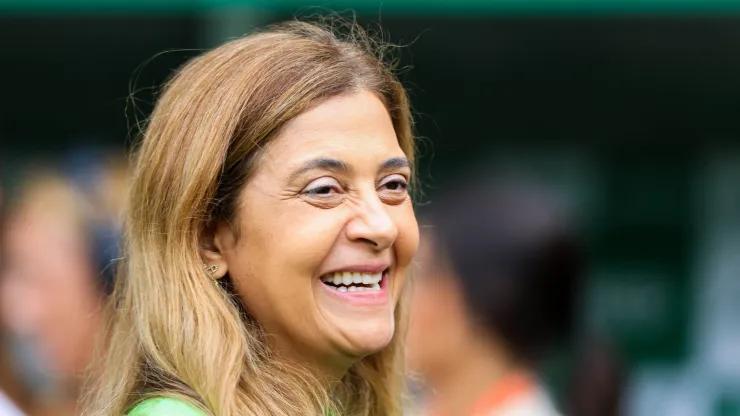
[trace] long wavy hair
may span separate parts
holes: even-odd
[[[261,150],[273,140],[287,122],[331,97],[367,90],[373,92],[386,106],[403,152],[413,162],[414,142],[409,102],[382,45],[353,23],[341,31],[317,24],[293,21],[229,42],[186,63],[166,85],[152,114],[137,153],[126,218],[124,256],[109,310],[109,323],[104,342],[104,356],[91,377],[86,415],[121,415],[148,397],[171,397],[185,400],[208,414],[237,416],[314,415],[325,413],[384,416],[401,414],[403,383],[403,339],[405,332],[405,292],[396,309],[396,332],[388,347],[357,362],[336,386],[324,387],[306,370],[283,361],[271,352],[260,324],[252,318],[228,284],[216,284],[203,271],[200,253],[211,228],[219,221],[235,223],[238,197],[260,157]]]

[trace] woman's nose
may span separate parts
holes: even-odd
[[[372,245],[375,250],[381,251],[392,246],[398,235],[398,228],[387,210],[387,205],[386,207],[374,192],[371,196],[363,200],[358,206],[358,212],[354,219],[348,224],[346,229],[347,237],[353,241],[364,241]]]

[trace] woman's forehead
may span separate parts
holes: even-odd
[[[292,160],[308,160],[320,158],[330,158],[342,160],[346,163],[353,163],[345,159],[355,159],[358,164],[364,159],[385,159],[404,155],[399,145],[389,114],[380,100],[371,93],[365,91],[356,94],[335,97],[300,115],[286,125],[280,134],[268,148],[266,154],[270,158],[282,163]]]

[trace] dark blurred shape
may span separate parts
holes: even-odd
[[[555,415],[555,409],[536,376],[538,362],[556,343],[571,339],[574,327],[577,301],[584,273],[584,260],[578,236],[558,206],[539,189],[511,180],[493,180],[487,176],[474,174],[453,182],[455,186],[433,198],[428,209],[422,212],[423,238],[413,304],[409,345],[411,365],[423,375],[436,395],[431,401],[432,412],[451,414],[500,414]],[[513,388],[522,377],[531,380],[532,386],[481,410],[478,404]]]
[[[145,118],[151,109],[158,87],[172,71],[193,54],[181,50],[197,48],[198,30],[197,16],[161,14],[134,14],[130,15],[61,13],[18,16],[0,14],[0,36],[9,41],[3,42],[4,61],[17,63],[0,67],[0,73],[8,82],[4,94],[8,99],[0,103],[0,155],[7,157],[6,161],[35,156],[62,155],[82,146],[106,146],[122,147],[124,140],[137,132],[137,123]]]
[[[595,340],[586,344],[576,364],[573,378],[569,391],[569,416],[618,416],[623,414],[623,400],[627,377],[626,369],[612,345],[602,340]]]
[[[432,201],[429,219],[441,250],[447,255],[459,279],[470,310],[486,331],[504,340],[510,350],[518,359],[531,363],[536,362],[554,341],[570,336],[573,329],[575,301],[583,277],[584,265],[576,235],[551,203],[535,191],[513,183],[493,182],[483,179]]]
[[[92,148],[85,148],[71,153],[61,164],[66,177],[71,184],[90,199],[89,203],[93,206],[96,213],[89,216],[86,231],[91,250],[92,260],[98,270],[99,282],[101,288],[105,294],[110,294],[113,290],[116,271],[115,263],[120,255],[121,244],[120,215],[122,215],[122,207],[127,178],[127,163],[120,155],[112,156],[104,150]]]

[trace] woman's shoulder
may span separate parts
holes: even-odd
[[[203,412],[181,400],[166,398],[152,398],[144,401],[135,407],[132,411],[128,413],[128,416],[206,416]]]

